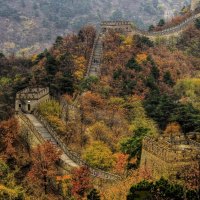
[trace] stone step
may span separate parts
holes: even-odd
[[[58,145],[56,141],[51,135],[48,131],[43,125],[44,124],[41,124],[35,116],[31,114],[26,114],[26,116],[31,122],[35,128],[45,141],[51,141],[51,143],[57,147],[57,148],[61,150]],[[72,167],[78,167],[78,165],[73,161],[63,152],[61,156],[61,160],[68,165]]]

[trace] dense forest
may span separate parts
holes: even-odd
[[[85,76],[96,33],[95,27],[89,26],[84,27],[76,34],[69,34],[65,37],[57,37],[52,47],[30,57],[20,57],[0,55],[0,104],[1,108],[0,117],[0,198],[5,199],[94,199],[134,199],[138,195],[138,191],[142,191],[142,195],[147,199],[198,199],[198,186],[194,177],[189,177],[188,185],[172,183],[162,178],[156,182],[152,182],[151,173],[147,171],[142,172],[138,169],[141,156],[142,139],[149,135],[154,136],[168,134],[186,134],[200,131],[200,76],[200,21],[196,19],[196,22],[183,32],[177,40],[171,42],[163,40],[154,42],[147,38],[137,35],[131,36],[113,32],[108,33],[103,39],[103,47],[104,51],[101,72],[101,76]],[[106,182],[90,176],[87,168],[83,167],[70,171],[64,175],[59,172],[59,158],[61,154],[49,141],[32,149],[27,137],[27,130],[21,129],[14,115],[14,104],[16,92],[28,86],[33,87],[50,87],[50,93],[55,98],[47,103],[42,103],[38,106],[37,110],[51,125],[70,148],[78,153],[90,166],[127,177],[115,183]],[[65,121],[62,117],[62,106],[59,99],[64,99],[68,105],[73,105],[76,109],[67,111]]]

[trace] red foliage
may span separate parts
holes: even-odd
[[[124,172],[125,172],[128,161],[128,155],[120,153],[119,153],[117,154],[116,155],[116,160],[115,171],[120,174],[124,174]]]
[[[169,21],[166,22],[164,26],[159,26],[155,27],[154,31],[159,31],[163,30],[176,26],[180,24],[190,17],[191,17],[191,13],[187,12],[189,13],[187,13],[183,15],[179,15],[174,17]]]
[[[0,138],[2,142],[2,144],[0,143],[2,145],[5,157],[7,158],[11,157],[15,157],[16,151],[14,146],[14,142],[15,142],[18,136],[19,127],[16,119],[14,118],[12,118],[6,121],[2,121],[0,124]]]
[[[47,188],[48,182],[51,178],[54,178],[57,174],[56,163],[59,159],[61,152],[58,150],[56,148],[51,142],[45,142],[44,144],[40,145],[39,145],[33,150],[32,155],[32,167],[29,173],[28,174],[28,178],[29,182],[36,186],[43,187],[44,187],[45,191],[45,193],[47,192]]]
[[[92,188],[91,183],[89,171],[87,167],[82,167],[78,169],[75,169],[72,174],[72,194],[78,199],[82,199],[88,191]]]

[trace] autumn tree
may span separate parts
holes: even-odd
[[[99,141],[95,141],[97,142],[94,142],[84,150],[83,154],[83,158],[87,163],[96,168],[101,168],[99,169],[107,170],[113,167],[115,160],[113,155],[111,151],[105,143]]]
[[[7,199],[14,200],[20,198],[22,199],[24,197],[24,193],[25,193],[22,187],[19,183],[18,184],[15,177],[16,175],[16,170],[15,172],[11,171],[9,167],[4,161],[0,159],[0,199]]]
[[[184,78],[186,79],[182,79],[178,80],[174,88],[175,93],[179,96],[181,102],[186,103],[190,103],[196,108],[200,110],[200,105],[199,101],[200,93],[200,79],[198,78]]]
[[[72,175],[72,187],[71,191],[73,196],[74,196],[79,200],[80,200],[85,197],[87,193],[92,187],[91,182],[90,175],[89,171],[87,167],[80,167],[82,168],[75,169],[73,170]]]
[[[130,157],[126,154],[121,153],[117,153],[116,155],[115,153],[116,160],[116,164],[115,162],[114,169],[115,171],[120,174],[125,174],[127,167],[128,161],[128,157]]]
[[[38,105],[38,108],[37,108],[40,113],[44,116],[48,116],[50,115],[59,117],[61,114],[61,107],[58,101],[55,100],[51,100],[47,102],[43,102]]]
[[[99,141],[105,142],[105,143],[109,140],[107,139],[112,139],[110,138],[111,136],[111,131],[106,125],[103,121],[99,121],[101,122],[97,122],[88,128],[86,132],[87,132],[88,135],[89,133],[90,138],[91,136],[93,140],[92,141],[98,140]]]
[[[41,145],[39,145],[33,150],[32,155],[32,164],[30,172],[29,171],[27,180],[30,186],[39,189],[44,188],[45,194],[47,194],[48,190],[49,181],[53,179],[57,174],[56,164],[60,157],[61,153],[52,143],[48,141]]]
[[[82,96],[80,101],[81,105],[81,111],[83,115],[83,119],[85,123],[89,123],[94,122],[98,120],[99,120],[99,112],[97,112],[101,109],[103,109],[104,103],[104,101],[102,97],[98,94],[97,94],[90,92],[85,92]]]
[[[116,114],[123,116],[124,112],[123,106],[124,102],[124,99],[119,97],[111,97],[108,102],[109,110],[110,110],[109,117],[109,125],[111,128],[118,123],[116,119]]]
[[[83,79],[86,72],[86,68],[87,60],[82,56],[78,57],[76,56],[74,57],[75,67],[75,71],[74,73],[76,80],[81,81],[79,80]]]
[[[158,134],[158,130],[157,125],[152,119],[148,117],[147,113],[143,105],[142,97],[136,96],[132,96],[127,100],[125,105],[126,111],[126,116],[130,122],[130,128],[129,126],[130,131],[134,132],[140,128],[148,129],[150,131],[148,131],[150,135],[156,135]]]
[[[164,132],[164,134],[169,135],[180,135],[181,133],[181,126],[177,123],[173,122],[175,123],[172,123],[168,124]]]
[[[19,127],[16,119],[14,118],[12,118],[6,121],[2,121],[0,124],[0,138],[1,138],[0,142],[1,146],[0,149],[1,153],[3,151],[4,156],[8,159],[11,158],[15,158],[16,154],[16,150],[14,144],[16,142],[17,138],[19,135]]]

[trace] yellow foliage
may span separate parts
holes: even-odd
[[[179,100],[183,103],[192,103],[192,104],[195,108],[200,110],[200,100],[199,102],[200,96],[200,78],[187,78],[179,80],[178,79],[177,83],[174,88],[175,92],[175,93],[179,95],[181,99]]]
[[[59,117],[61,114],[61,108],[59,102],[58,102],[54,100],[51,100],[47,102],[42,102],[40,105],[39,103],[38,110],[43,116],[47,116],[51,115]]]
[[[66,127],[64,123],[59,117],[55,116],[48,116],[46,117],[47,119],[50,123],[56,130],[57,131],[61,133],[64,133],[66,131]]]
[[[127,36],[124,41],[124,43],[123,41],[124,45],[129,46],[131,46],[133,42],[133,37],[131,36]]]
[[[97,140],[101,141],[106,142],[110,139],[111,139],[111,133],[110,129],[106,126],[104,122],[100,121],[102,122],[97,122],[91,126],[87,129],[87,134],[90,135],[88,136],[92,138],[92,140]]]
[[[37,54],[36,54],[32,56],[31,59],[32,62],[35,62],[38,56]]]
[[[134,96],[130,98],[129,97],[129,102],[133,109],[132,110],[131,116],[132,120],[130,127],[129,126],[130,131],[134,132],[136,130],[141,127],[149,129],[149,133],[152,135],[156,135],[158,134],[158,130],[155,122],[151,119],[147,117],[146,113],[141,101],[140,97]]]
[[[99,142],[95,142],[86,148],[83,154],[83,159],[89,164],[93,167],[99,168],[100,169],[107,170],[113,167],[115,163],[115,158],[108,146],[105,143],[101,142],[97,141]]]
[[[140,64],[144,63],[147,59],[147,57],[148,57],[146,53],[141,53],[137,55],[136,58],[137,63]]]
[[[0,184],[0,198],[3,194],[7,194],[10,198],[17,198],[19,194],[20,193],[18,188],[14,189],[11,189],[5,186]]]
[[[87,63],[86,59],[82,56],[79,57],[75,56],[74,57],[74,61],[76,66],[76,70],[74,74],[74,75],[77,80],[81,80],[84,76],[84,74],[86,70],[86,63]]]

